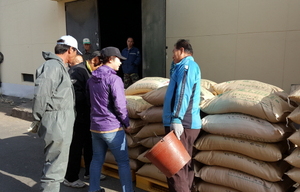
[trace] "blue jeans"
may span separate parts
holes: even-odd
[[[100,178],[102,166],[104,162],[106,153],[108,148],[110,149],[118,165],[118,171],[123,192],[133,192],[133,188],[131,175],[129,161],[128,150],[126,138],[124,130],[108,133],[96,133],[92,132],[93,156],[90,167],[90,182],[89,191],[91,192],[96,191],[100,189]]]

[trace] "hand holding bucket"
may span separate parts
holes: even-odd
[[[173,131],[171,131],[149,150],[145,155],[145,157],[149,159],[156,167],[168,177],[172,176],[180,170],[185,164],[191,160],[191,156],[188,153],[183,145],[179,139],[178,141],[178,139]]]

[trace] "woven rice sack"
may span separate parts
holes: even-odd
[[[241,192],[235,189],[223,186],[210,183],[204,182],[205,181],[201,181],[194,184],[196,185],[195,187],[198,192]]]
[[[215,97],[215,95],[206,89],[207,88],[201,87],[201,94],[200,95],[201,103],[205,101],[206,100],[207,100],[211,99]]]
[[[140,116],[136,113],[139,113],[143,111],[152,106],[152,105],[147,102],[140,96],[126,96],[127,105],[126,105],[128,112],[128,114],[129,118],[138,119],[140,119]]]
[[[300,168],[295,167],[291,169],[285,173],[290,178],[294,181],[298,183],[300,183],[300,176],[299,178],[300,172]]]
[[[128,147],[128,154],[129,158],[133,159],[137,159],[138,156],[147,150],[148,150],[147,148],[141,145],[134,147]]]
[[[130,168],[131,170],[135,170],[135,171],[139,169],[139,168],[143,166],[144,163],[141,162],[135,159],[133,159],[129,158],[129,162]],[[105,158],[105,163],[108,163],[112,164],[117,165],[117,162],[116,162],[114,157],[111,151],[107,151]]]
[[[163,182],[167,182],[166,176],[154,165],[152,164],[145,164],[135,173],[138,175],[147,177],[158,180]]]
[[[298,146],[300,146],[300,132],[298,131],[295,132],[289,137],[288,138],[289,141]]]
[[[154,145],[160,141],[162,137],[153,136],[155,137],[150,137],[142,139],[139,141],[140,144],[148,148],[152,148]]]
[[[146,125],[135,135],[135,137],[143,139],[141,138],[144,138],[158,136],[164,136],[165,134],[165,128],[163,124],[161,123],[150,123]]]
[[[289,122],[289,120],[290,120],[298,124],[300,124],[300,106],[299,106],[293,110],[287,117],[287,122]]]
[[[286,180],[278,182],[270,182],[248,174],[238,171],[231,169],[215,166],[206,166],[201,169],[201,175],[200,173],[201,179],[202,179],[207,182],[236,189],[237,190],[247,192],[285,192],[291,187],[293,183],[289,180]]]
[[[214,91],[213,86],[217,84],[216,82],[209,80],[205,79],[201,79],[201,87],[203,87],[209,91],[213,94],[215,95],[218,94]]]
[[[194,159],[204,164],[208,165],[212,165],[229,168],[241,171],[260,178],[265,180],[273,182],[280,181],[285,172],[289,168],[289,164],[283,161],[273,162],[267,162],[255,159],[238,153],[226,151],[200,151],[195,155]]]
[[[134,134],[127,134],[126,132],[126,139],[128,147],[136,147],[140,145],[139,140],[140,139],[133,137],[136,135]]]
[[[288,114],[293,111],[295,107],[291,106],[285,101],[281,98],[275,94],[271,94],[267,92],[259,90],[241,89],[235,89],[237,90],[228,91],[216,96],[209,100],[202,102],[200,107],[202,111],[208,114],[233,113],[239,113],[251,115],[274,123],[281,122],[285,122]]]
[[[199,150],[214,150],[229,151],[239,153],[253,158],[259,160],[270,162],[274,162],[282,159],[282,155],[287,149],[287,144],[285,141],[277,143],[266,143],[248,140],[223,136],[211,134],[207,134],[202,136],[195,141],[194,147]]]
[[[140,154],[137,158],[137,160],[138,160],[144,163],[152,163],[149,159],[145,157],[145,156],[150,149],[147,149],[146,151]]]
[[[139,80],[133,84],[128,87],[125,91],[125,95],[130,95],[143,94],[148,92],[159,88],[165,86],[169,84],[169,80],[168,78],[158,77],[146,77],[144,78]]]
[[[165,96],[168,86],[164,86],[159,88],[146,93],[143,95],[142,96],[143,99],[149,103],[155,106],[161,106],[163,105]]]
[[[141,119],[131,119],[130,117],[129,121],[130,125],[130,129],[128,131],[131,133],[137,133],[141,128],[147,124],[147,122],[146,122]]]
[[[300,102],[300,86],[297,86],[297,88],[291,92],[288,96],[288,99],[295,102],[299,104]]]
[[[296,147],[298,148],[295,148],[291,154],[284,159],[287,162],[291,165],[295,167],[300,168],[300,148]]]
[[[290,127],[286,127],[285,123],[271,123],[266,120],[262,119],[252,116],[244,114],[234,113],[225,113],[227,114],[222,114],[208,115],[202,119],[202,129],[208,133],[226,136],[246,139],[263,142],[277,142],[285,140],[295,131]]]
[[[147,109],[139,113],[137,113],[140,117],[143,120],[149,123],[158,123],[163,121],[162,117],[163,115],[163,107],[161,106],[152,106]]]
[[[232,80],[234,81],[229,81],[216,84],[213,85],[213,89],[218,93],[216,94],[221,94],[228,91],[239,89],[243,89],[260,90],[270,93],[278,92],[282,92],[284,91],[280,88],[276,86],[265,83],[259,81],[253,80]]]

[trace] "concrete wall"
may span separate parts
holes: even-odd
[[[296,0],[190,0],[186,1],[176,0],[167,0],[166,43],[168,47],[167,54],[167,77],[169,72],[170,64],[172,60],[172,50],[175,43],[178,39],[183,38],[189,39],[194,49],[194,56],[202,71],[202,78],[208,79],[218,83],[231,80],[240,79],[252,79],[279,86],[289,93],[291,84],[300,84],[300,1]]]
[[[33,98],[33,89],[34,83],[23,81],[22,73],[31,74],[35,75],[35,70],[45,61],[42,57],[42,51],[49,51],[54,52],[55,43],[58,38],[66,33],[65,12],[64,1],[38,0],[0,0],[0,50],[4,56],[4,62],[0,64],[2,85],[0,93],[13,96],[29,98]]]

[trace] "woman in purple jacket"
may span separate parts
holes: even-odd
[[[132,192],[133,190],[130,168],[129,161],[128,150],[125,132],[128,127],[129,129],[129,120],[126,105],[126,99],[124,91],[124,86],[121,78],[117,75],[116,71],[118,71],[121,64],[120,59],[125,60],[126,58],[121,55],[119,49],[112,47],[107,47],[102,49],[100,58],[103,62],[103,66],[100,67],[92,73],[92,77],[87,81],[87,90],[89,95],[91,107],[91,125],[90,129],[92,134],[93,156],[90,167],[90,181],[89,192],[104,192],[104,188],[100,188],[100,174],[102,166],[104,162],[106,153],[109,148],[112,153],[118,165],[118,170],[123,192]]]

